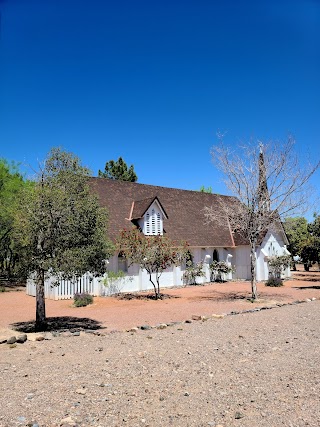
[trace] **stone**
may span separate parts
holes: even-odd
[[[21,334],[23,335],[19,335],[16,339],[16,342],[19,343],[23,343],[27,341],[27,335],[25,334]]]
[[[188,319],[185,321],[185,323],[190,324],[192,323],[192,320]]]
[[[77,389],[76,392],[77,394],[84,395],[86,394],[86,389],[84,388],[80,388],[82,389]]]
[[[7,342],[7,338],[4,338],[0,337],[0,344],[3,344]]]
[[[43,341],[45,339],[43,335],[38,335],[40,336],[36,336],[35,341]]]
[[[191,318],[193,320],[198,320],[196,321],[201,320],[202,316],[200,315],[192,315]]]
[[[213,318],[220,319],[224,318],[224,315],[220,314],[212,314],[211,318],[212,317]]]
[[[7,344],[14,344],[16,341],[16,337],[15,336],[11,336],[11,337],[7,339]]]
[[[140,326],[140,329],[143,330],[150,330],[151,328],[151,326],[149,325],[144,325]]]
[[[135,327],[131,328],[127,331],[130,332],[138,332],[139,328]]]
[[[163,323],[161,323],[158,327],[158,329],[163,329],[167,328],[167,324]]]
[[[236,412],[235,415],[235,419],[240,419],[244,417],[244,414],[240,412]]]
[[[76,426],[76,422],[72,419],[72,416],[71,418],[70,416],[65,418],[60,421],[60,426],[62,426],[66,424],[67,425],[72,426]]]
[[[54,336],[51,332],[46,332],[44,335],[44,339],[47,340],[51,340],[55,337]]]

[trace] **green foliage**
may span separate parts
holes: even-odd
[[[192,261],[187,261],[187,266],[185,271],[183,274],[183,279],[187,285],[196,285],[196,278],[199,277],[205,277],[205,274],[203,270],[203,261],[193,264]]]
[[[74,306],[77,307],[83,307],[93,303],[93,296],[87,293],[76,293],[74,296]]]
[[[274,287],[279,287],[283,286],[283,283],[281,279],[282,278],[276,277],[271,276],[265,283],[265,286]]]
[[[17,239],[15,239],[14,228],[14,219],[16,211],[19,209],[19,202],[20,194],[24,188],[31,184],[24,181],[22,176],[19,172],[18,167],[15,163],[10,164],[4,159],[0,159],[0,240],[0,276],[4,277],[8,280],[16,279],[17,280],[22,280],[26,279],[21,262],[23,255],[23,251]]]
[[[107,288],[110,295],[115,294],[117,294],[121,292],[123,285],[123,280],[126,276],[124,272],[121,270],[117,271],[119,272],[110,271],[106,271],[102,280],[102,284]]]
[[[117,161],[111,160],[105,163],[105,171],[98,170],[98,176],[100,177],[123,181],[136,182],[138,178],[136,174],[133,165],[131,165],[128,170],[128,167],[124,160],[120,156]]]
[[[105,260],[113,253],[113,248],[107,237],[107,214],[99,205],[97,197],[90,193],[88,185],[89,170],[81,165],[79,159],[71,153],[65,152],[58,148],[53,148],[48,155],[44,168],[40,172],[37,181],[31,191],[25,192],[21,202],[21,206],[16,216],[16,225],[17,235],[26,252],[26,265],[29,273],[35,272],[37,279],[37,312],[36,329],[45,328],[44,299],[43,292],[45,275],[71,279],[81,276],[88,271],[97,275],[103,274],[105,270]],[[38,316],[38,311],[41,307],[42,314]]]
[[[215,281],[221,281],[223,280],[222,275],[229,274],[229,273],[234,271],[234,268],[226,262],[224,261],[214,261],[210,264],[210,268],[212,275],[212,280]]]
[[[159,282],[162,272],[173,265],[180,265],[186,257],[187,251],[187,244],[183,242],[178,245],[167,237],[158,235],[152,236],[146,236],[136,228],[132,228],[131,230],[124,230],[121,232],[117,242],[117,249],[123,252],[124,257],[129,260],[129,264],[139,264],[141,268],[146,270],[149,275],[149,280],[153,285],[156,299],[160,298],[160,282]],[[154,272],[156,279],[156,284],[152,279],[152,275]]]
[[[278,255],[270,257],[268,259],[269,274],[274,278],[280,278],[282,273],[290,264],[291,260],[291,256],[287,255],[283,255],[277,256]]]
[[[203,186],[201,186],[199,191],[201,192],[208,193],[212,194],[212,188],[211,186],[207,187],[206,187],[202,185]]]
[[[292,256],[297,256],[295,255],[301,256],[301,252],[303,247],[310,237],[310,233],[308,229],[308,224],[307,220],[303,217],[296,217],[292,218],[286,218],[283,224],[285,231],[289,241],[288,249]]]

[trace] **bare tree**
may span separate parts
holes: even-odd
[[[227,219],[236,240],[250,245],[251,290],[253,299],[257,299],[256,272],[256,247],[269,229],[282,227],[281,219],[288,215],[295,215],[307,205],[310,194],[308,185],[310,178],[320,166],[320,162],[301,166],[297,155],[294,150],[295,140],[290,136],[285,142],[273,141],[263,144],[259,141],[252,141],[244,145],[234,148],[224,146],[223,137],[218,135],[219,143],[211,149],[212,161],[225,176],[225,184],[235,198],[227,198],[223,196],[219,197],[220,209],[215,206],[209,206],[205,208],[206,221],[218,224],[225,223]]]

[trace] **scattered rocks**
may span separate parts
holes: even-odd
[[[16,342],[19,343],[23,343],[27,341],[27,336],[28,335],[24,334],[22,335],[21,335],[16,338]]]
[[[16,341],[16,337],[15,336],[11,336],[11,337],[7,339],[7,344],[14,344]]]

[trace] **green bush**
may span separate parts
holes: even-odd
[[[277,277],[272,277],[272,276],[266,281],[265,286],[274,287],[279,287],[283,286],[283,283],[281,279]]]
[[[74,296],[74,306],[77,307],[81,307],[86,306],[93,303],[93,296],[87,293],[76,293]]]

